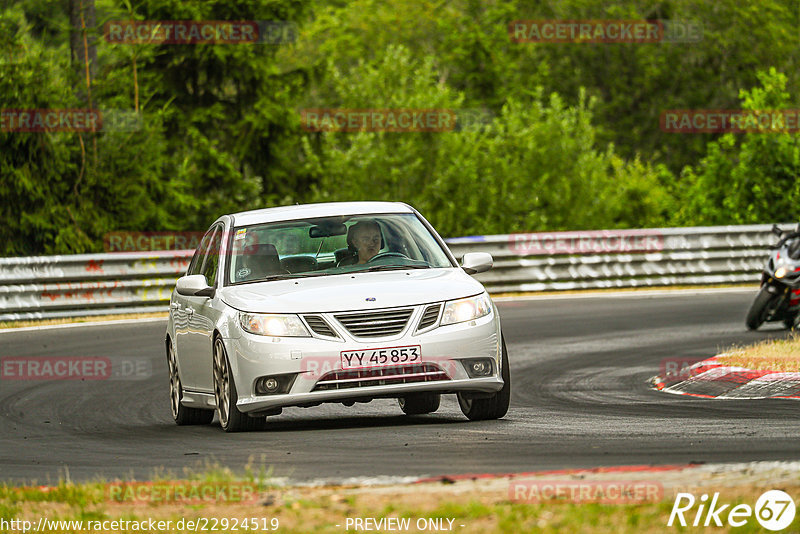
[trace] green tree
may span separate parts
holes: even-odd
[[[447,2],[407,0],[355,0],[344,2],[317,2],[313,20],[303,31],[296,50],[285,50],[279,60],[288,65],[312,65],[319,76],[329,59],[345,70],[362,60],[373,61],[391,44],[403,45],[418,56],[432,56],[443,81],[462,92],[467,106],[486,107],[498,112],[509,98],[529,98],[536,87],[543,87],[546,95],[555,91],[569,101],[576,101],[582,90],[597,101],[594,108],[599,141],[614,144],[618,153],[627,160],[638,158],[665,164],[675,173],[703,155],[706,141],[699,137],[682,137],[660,131],[659,116],[664,109],[708,108],[717,109],[735,107],[739,88],[755,85],[757,69],[775,65],[789,75],[788,87],[796,93],[800,88],[800,49],[796,30],[800,24],[800,4],[794,0],[767,0],[755,3],[732,0],[674,0],[659,3],[631,1],[599,2],[592,0],[565,0],[557,2],[451,0]],[[664,20],[697,24],[703,31],[699,42],[620,43],[512,43],[506,28],[512,20],[572,19]],[[325,90],[314,83],[309,90],[315,97]]]
[[[279,73],[272,60],[278,45],[261,44],[227,45],[134,45],[112,44],[101,40],[98,44],[97,76],[90,88],[94,107],[138,113],[141,119],[138,131],[66,132],[0,132],[0,201],[4,221],[2,254],[10,255],[81,252],[102,249],[102,235],[113,230],[195,230],[205,228],[218,214],[293,198],[301,182],[288,140],[299,126],[290,102],[303,73]],[[66,2],[47,12],[38,0],[26,4],[17,2],[0,9],[1,51],[14,51],[15,60],[0,62],[0,109],[63,109],[88,107],[88,91],[73,91],[86,84],[70,66],[70,27]],[[97,0],[97,25],[110,20],[274,20],[300,22],[304,8],[301,2],[140,2],[133,4]]]
[[[681,224],[733,224],[762,223],[768,221],[800,221],[800,140],[795,133],[760,132],[737,135],[727,134],[708,144],[707,154],[696,167],[688,166],[683,171],[684,188],[682,207],[675,220]],[[787,77],[774,69],[758,72],[760,87],[740,91],[741,108],[745,110],[778,110],[793,107],[791,95],[787,90]]]
[[[419,208],[447,236],[532,230],[638,226],[664,222],[666,193],[659,184],[661,171],[639,161],[626,165],[611,147],[597,149],[589,103],[582,98],[571,108],[555,93],[546,98],[540,90],[526,100],[510,100],[488,125],[465,130],[434,133],[390,132],[327,132],[310,134],[304,145],[310,173],[318,179],[314,200],[403,200]],[[464,96],[441,82],[432,57],[416,60],[405,47],[390,46],[379,60],[342,71],[332,64],[325,93],[333,96],[320,107],[434,109],[462,109]]]

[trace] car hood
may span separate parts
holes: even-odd
[[[273,313],[305,313],[376,309],[421,304],[465,297],[484,292],[483,286],[458,268],[434,269],[345,274],[274,281],[225,287],[220,293],[221,299],[230,306],[243,311]]]

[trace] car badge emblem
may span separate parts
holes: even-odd
[[[376,299],[375,297],[367,297],[365,300],[369,302],[373,302],[377,300]]]

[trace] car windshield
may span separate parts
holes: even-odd
[[[330,217],[278,222],[233,228],[231,252],[227,266],[227,280],[232,284],[367,271],[418,269],[453,267],[447,255],[431,233],[415,214],[377,214],[345,217]]]

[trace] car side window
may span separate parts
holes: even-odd
[[[202,266],[210,244],[213,233],[216,229],[215,227],[208,230],[201,240],[194,254],[187,271],[187,275],[196,275],[202,273]]]
[[[208,285],[215,286],[217,272],[218,271],[222,232],[221,230],[221,226],[217,226],[210,240],[209,248],[204,258],[201,274],[205,275]]]

